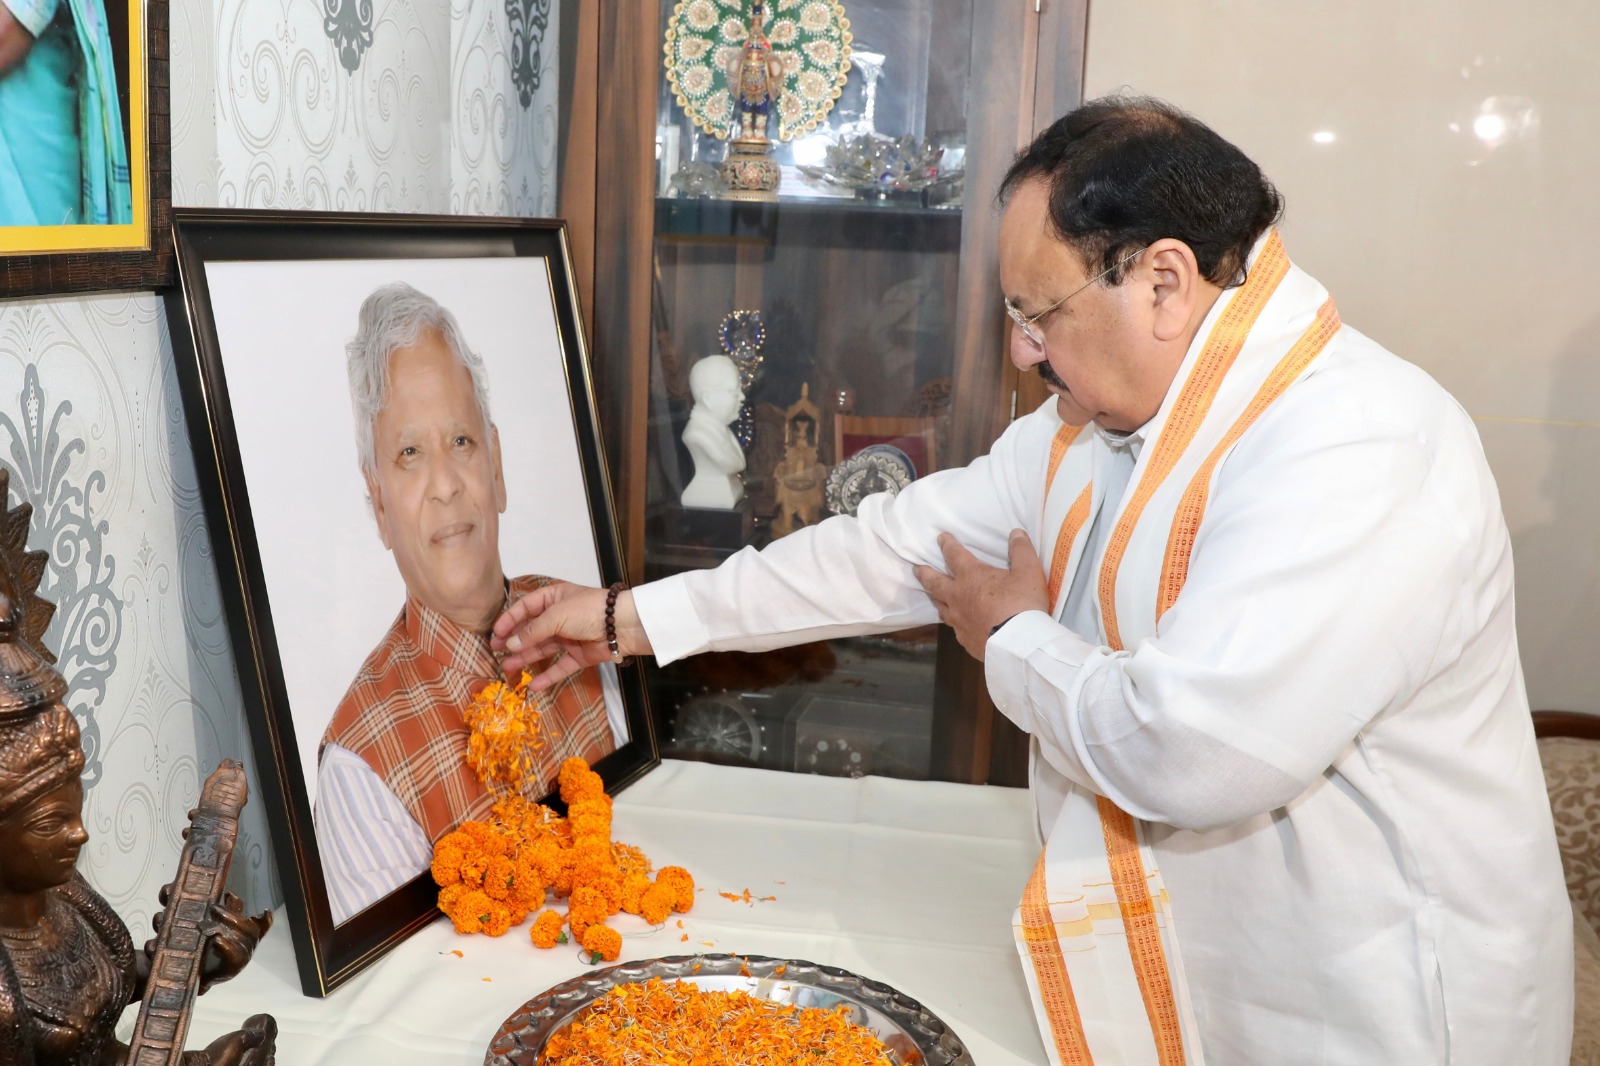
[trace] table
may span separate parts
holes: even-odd
[[[1045,1062],[1009,920],[1039,850],[1031,805],[1025,790],[873,778],[839,779],[669,760],[616,798],[614,839],[640,846],[657,865],[680,864],[692,872],[699,890],[694,908],[655,931],[629,914],[612,920],[624,937],[622,960],[704,951],[768,955],[834,965],[893,985],[926,1005],[965,1040],[978,1066],[1032,1066]],[[273,930],[243,975],[198,999],[187,1046],[200,1047],[253,1012],[271,1012],[279,1023],[278,1061],[295,1066],[329,1066],[371,1062],[391,1066],[478,1066],[502,1021],[540,991],[589,969],[572,945],[544,951],[529,944],[526,924],[499,939],[458,935],[441,919],[323,1000],[302,997],[287,929]],[[718,893],[744,893],[773,901],[731,902]]]

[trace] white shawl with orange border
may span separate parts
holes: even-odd
[[[1063,425],[1052,446],[1042,528],[1055,534],[1045,546],[1053,611],[1059,618],[1076,569],[1093,565],[1102,643],[1120,651],[1156,634],[1161,617],[1181,593],[1213,479],[1233,448],[1264,410],[1298,379],[1339,329],[1339,316],[1323,288],[1291,264],[1275,231],[1257,246],[1245,284],[1222,295],[1225,302],[1198,354],[1182,368],[1177,390],[1146,430],[1146,443],[1122,500],[1103,502],[1092,483],[1097,435]],[[1073,788],[1057,810],[1039,811],[1047,842],[1012,923],[1051,1063],[1062,1066],[1202,1063],[1203,1059],[1188,996],[1169,898],[1142,823],[1087,790]],[[1094,512],[1103,505],[1116,508],[1100,559],[1083,559]]]

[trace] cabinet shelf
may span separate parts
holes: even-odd
[[[658,198],[656,202],[656,232],[658,242],[679,242],[731,240],[812,247],[893,250],[915,253],[953,253],[959,250],[962,217],[960,211],[891,202],[878,203],[852,200],[782,200],[764,203],[697,198],[690,199]]]

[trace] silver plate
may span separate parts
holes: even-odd
[[[619,964],[558,984],[525,1004],[506,1020],[489,1046],[484,1066],[540,1066],[547,1041],[583,1010],[617,986],[659,978],[665,981],[690,981],[703,991],[743,991],[761,999],[807,1008],[849,1007],[852,1021],[869,1029],[882,1040],[900,1066],[974,1066],[972,1057],[948,1026],[919,1003],[887,985],[838,968],[797,960],[717,954],[676,956]]]
[[[915,466],[903,450],[892,445],[879,443],[867,446],[840,462],[829,473],[825,487],[826,504],[831,513],[855,515],[863,499],[872,494],[883,492],[895,495],[916,479],[917,473]]]

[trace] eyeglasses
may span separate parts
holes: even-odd
[[[1127,255],[1051,305],[1033,316],[1025,317],[1009,297],[1005,299],[1004,306],[1007,314],[1022,334],[1035,349],[1042,352],[1045,346],[1044,336],[1035,325],[1038,320],[1065,304],[1071,298],[1138,256],[1148,246],[1144,246]]]

